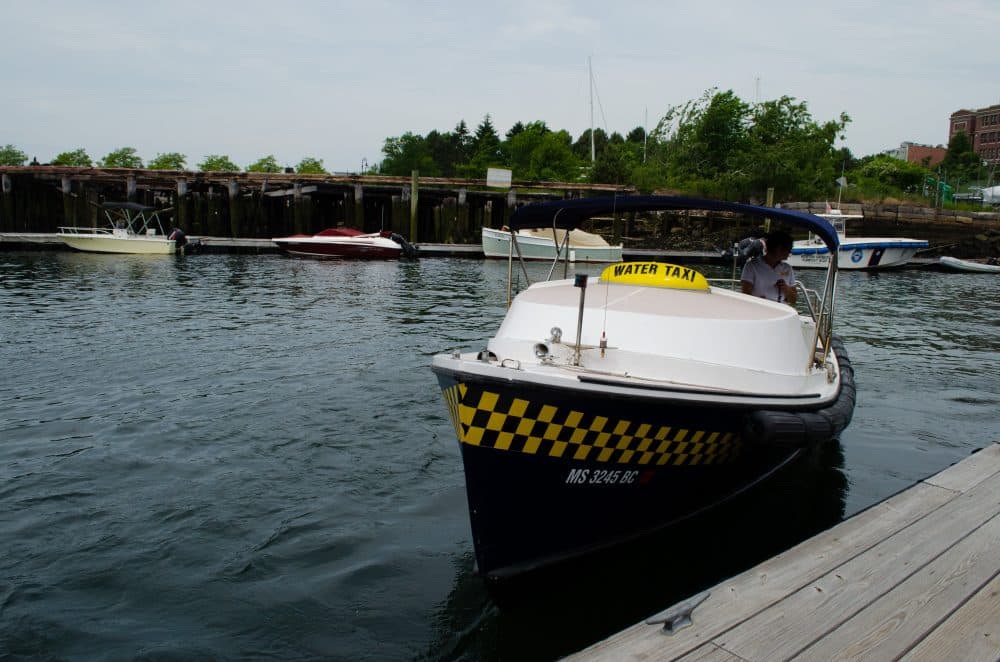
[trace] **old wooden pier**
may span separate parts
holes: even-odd
[[[713,587],[700,605],[693,608],[687,628],[673,618],[687,609],[673,609],[634,626],[569,658],[573,660],[789,660],[1000,660],[1000,444],[995,443],[964,460],[782,554]],[[666,632],[663,622],[673,622],[673,634]]]
[[[312,234],[324,228],[343,225],[367,231],[390,230],[406,236],[411,242],[479,243],[481,226],[500,227],[518,204],[530,200],[563,198],[635,192],[628,187],[604,184],[514,181],[509,189],[490,188],[485,180],[420,177],[418,173],[405,177],[347,174],[329,174],[199,172],[45,166],[0,167],[0,232],[52,233],[60,226],[97,226],[99,203],[106,201],[132,201],[170,210],[163,221],[193,236],[264,238],[300,233]]]

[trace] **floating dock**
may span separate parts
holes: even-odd
[[[211,253],[283,253],[270,239],[197,236],[192,235],[187,238],[192,242],[197,241],[202,252]],[[62,242],[57,233],[0,233],[0,249],[15,250],[71,250]],[[643,249],[624,249],[623,254],[626,260],[663,259],[672,259],[685,262],[710,263],[729,263],[718,251],[678,251]],[[416,244],[422,257],[453,257],[484,258],[482,244],[447,244],[422,242]]]
[[[1000,660],[1000,443],[996,443],[783,553],[692,598],[565,659],[574,660],[842,660],[853,659],[898,660]]]

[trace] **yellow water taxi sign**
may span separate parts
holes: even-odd
[[[606,267],[601,273],[600,280],[606,282],[612,282],[654,287],[708,291],[709,287],[708,281],[701,273],[690,268],[666,263],[650,262],[623,262]]]

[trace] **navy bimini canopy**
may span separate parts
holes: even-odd
[[[154,211],[156,207],[151,207],[137,203],[129,202],[105,202],[100,206],[104,209],[123,209],[133,211]]]
[[[833,252],[839,247],[838,235],[830,222],[812,214],[790,210],[705,199],[669,196],[613,196],[560,200],[526,205],[519,208],[514,212],[507,224],[513,232],[525,228],[543,228],[552,227],[568,230],[578,227],[586,220],[595,216],[620,212],[678,210],[702,210],[734,213],[758,217],[765,217],[807,229],[821,238]]]

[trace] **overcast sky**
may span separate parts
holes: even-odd
[[[946,145],[950,113],[1000,103],[1000,0],[785,2],[708,1],[590,2],[551,0],[480,2],[387,1],[195,2],[0,0],[0,145],[12,144],[41,162],[82,146],[95,161],[118,147],[132,146],[146,162],[160,153],[181,152],[192,170],[208,154],[227,155],[242,168],[270,153],[283,165],[296,165],[305,155],[321,159],[328,171],[354,171],[381,160],[385,137],[452,130],[463,118],[472,131],[488,113],[501,137],[516,122],[541,120],[576,137],[591,126],[588,56],[592,59],[596,87],[594,126],[623,134],[647,123],[652,129],[667,108],[701,96],[708,88],[729,89],[748,102],[788,95],[804,102],[819,123],[845,112],[852,118],[843,143],[857,156],[880,152],[906,141]]]

